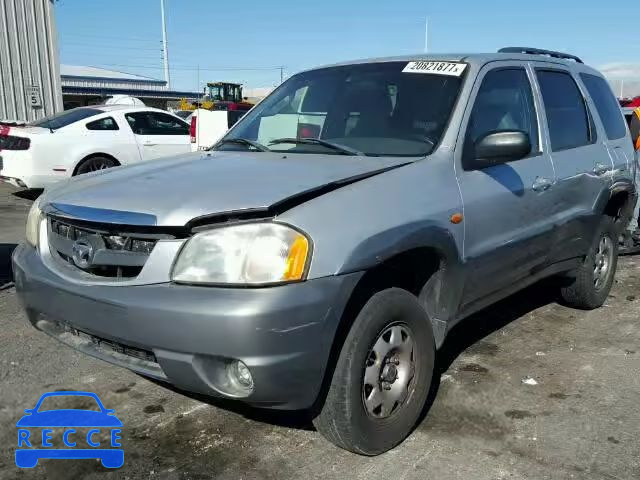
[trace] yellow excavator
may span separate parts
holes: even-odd
[[[208,110],[217,110],[246,111],[253,107],[253,104],[245,100],[242,95],[242,85],[228,82],[209,82],[205,87],[202,101],[190,102],[185,98],[181,100],[179,109],[192,111],[198,108],[202,108]]]

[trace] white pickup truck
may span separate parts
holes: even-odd
[[[247,112],[235,110],[216,110],[196,109],[190,117],[190,127],[191,151],[206,150],[215,144],[228,130],[232,126]]]

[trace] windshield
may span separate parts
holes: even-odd
[[[341,153],[318,144],[284,143],[269,145],[271,141],[284,138],[314,138],[346,146],[370,156],[423,156],[431,153],[441,138],[451,113],[462,82],[462,77],[420,73],[402,72],[408,62],[374,63],[327,68],[294,75],[251,111],[225,138],[244,138],[268,146],[271,150],[295,153]],[[237,143],[219,144],[219,150],[238,150],[250,148]]]
[[[210,87],[209,88],[209,95],[213,101],[214,100],[221,101],[224,97],[224,92],[221,86],[217,86],[213,87],[214,86]]]
[[[91,108],[81,107],[61,112],[41,119],[40,119],[28,124],[30,126],[47,128],[55,130],[66,126],[81,120],[103,113],[102,110]]]

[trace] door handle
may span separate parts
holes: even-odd
[[[604,175],[610,171],[609,167],[605,165],[600,163],[596,163],[592,171],[595,175],[600,176]]]
[[[533,184],[532,189],[535,191],[539,192],[548,190],[552,185],[553,183],[550,179],[543,177],[537,177]]]

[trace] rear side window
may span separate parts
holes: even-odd
[[[134,133],[141,135],[189,135],[189,125],[185,122],[171,115],[157,112],[137,112],[126,114],[125,116]]]
[[[552,150],[557,151],[580,147],[592,143],[592,136],[590,122],[584,99],[572,77],[567,73],[558,71],[538,70],[537,75],[545,108]]]
[[[525,132],[529,135],[532,146],[532,151],[538,151],[538,126],[531,86],[525,70],[520,68],[494,69],[485,75],[475,101],[467,130],[467,142],[473,144],[480,139],[490,133],[506,130],[516,130]]]
[[[107,131],[120,130],[115,120],[111,117],[107,117],[102,119],[87,123],[85,127],[89,130]]]
[[[594,75],[582,73],[580,75],[594,103],[600,118],[604,126],[608,138],[611,140],[619,139],[625,137],[627,132],[618,101],[615,98],[608,83],[602,78]]]
[[[85,107],[81,107],[61,112],[38,120],[29,124],[31,126],[47,128],[54,130],[64,127],[81,120],[103,113],[103,110]]]

